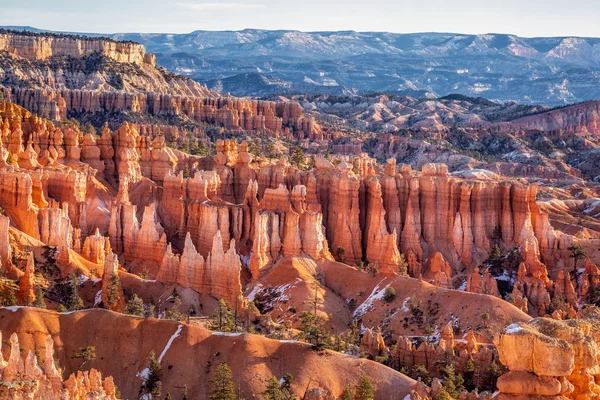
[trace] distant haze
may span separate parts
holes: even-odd
[[[50,30],[109,33],[126,32],[156,32],[183,33],[198,30],[237,30],[246,28],[287,29],[310,31],[354,30],[359,31],[420,32],[509,33],[527,37],[544,36],[600,36],[600,10],[596,0],[504,0],[500,1],[476,0],[416,0],[410,1],[394,0],[303,0],[299,1],[279,0],[114,0],[92,1],[70,0],[3,0],[0,5],[0,25],[27,25]]]

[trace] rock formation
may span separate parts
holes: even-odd
[[[49,334],[45,342],[45,349],[39,360],[30,349],[24,361],[20,353],[19,340],[17,334],[13,333],[10,338],[10,357],[5,362],[0,354],[0,374],[2,378],[3,384],[0,388],[0,399],[25,399],[32,398],[46,400],[65,398],[76,400],[116,400],[116,389],[112,377],[108,377],[103,380],[101,374],[95,369],[70,375],[66,382],[61,379],[62,372],[55,366],[53,346],[54,342]]]
[[[499,398],[504,400],[515,399],[590,399],[600,397],[600,387],[595,383],[598,375],[597,342],[596,332],[599,317],[593,312],[580,319],[561,321],[544,318],[539,318],[527,323],[512,324],[502,332],[496,343],[501,361],[510,370],[498,379]]]
[[[210,295],[217,299],[224,299],[231,307],[245,308],[242,293],[242,287],[240,278],[241,266],[240,259],[235,249],[235,241],[232,240],[227,251],[224,250],[221,234],[218,230],[213,239],[212,248],[206,259],[197,252],[189,233],[186,237],[184,250],[181,256],[174,254],[170,244],[165,252],[160,269],[157,275],[158,280],[168,283],[176,283],[183,287],[191,288],[202,294]]]

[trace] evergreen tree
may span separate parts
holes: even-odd
[[[209,398],[211,400],[236,400],[236,397],[234,385],[232,377],[232,372],[230,368],[226,363],[222,363],[217,367],[214,378],[209,382],[212,384],[213,388]]]
[[[370,380],[367,376],[362,376],[356,388],[355,396],[355,400],[374,400],[374,389]]]
[[[9,286],[8,286],[3,289],[2,289],[0,293],[2,306],[6,307],[7,306],[15,306],[17,303],[15,292],[13,288]]]
[[[76,359],[78,358],[83,360],[81,365],[78,367],[80,368],[86,363],[89,361],[94,361],[96,358],[95,350],[95,346],[86,346],[88,347],[83,348],[85,347],[80,348],[80,352],[78,353],[74,353],[71,358]]]
[[[45,309],[47,308],[44,298],[44,294],[42,289],[41,286],[37,286],[36,290],[35,299],[33,306],[38,308]]]
[[[71,277],[71,296],[69,306],[69,311],[75,311],[83,309],[84,305],[83,301],[79,295],[79,288],[80,280],[74,273]]]
[[[178,295],[174,296],[174,303],[171,308],[167,310],[165,318],[169,320],[180,321],[184,320],[186,319],[186,315],[179,310],[182,303],[180,298]]]
[[[107,305],[109,309],[115,307],[118,303],[121,297],[120,284],[118,275],[116,273],[111,276],[110,283],[107,289]]]
[[[300,328],[302,330],[302,334],[307,342],[311,343],[318,350],[325,348],[330,340],[331,339],[324,325],[322,317],[316,315],[311,312],[305,311],[300,314],[301,325]]]
[[[292,393],[291,384],[294,378],[288,374],[283,377],[283,382],[281,383],[275,376],[271,377],[267,382],[267,386],[266,390],[263,394],[265,400],[296,400],[296,397]]]
[[[267,385],[266,390],[263,394],[265,400],[282,400],[283,398],[281,393],[280,386],[279,382],[276,377],[273,376],[267,381]]]
[[[405,276],[409,275],[408,274],[408,264],[404,256],[404,254],[400,253],[400,261],[398,266],[399,274]]]
[[[577,270],[577,265],[579,260],[585,258],[586,254],[585,249],[579,244],[574,244],[570,246],[569,245],[568,249],[570,253],[570,257],[574,259],[574,267],[575,273]]]
[[[142,300],[138,295],[134,293],[127,303],[124,312],[125,314],[143,317],[145,313],[144,304]]]
[[[171,394],[170,393],[166,393],[168,394],[166,395],[164,400],[172,400]]]
[[[342,400],[354,400],[355,396],[355,390],[353,386],[349,384],[347,384],[342,394],[341,399]]]
[[[294,146],[289,149],[289,155],[290,153],[289,160],[290,164],[301,170],[305,168],[304,164],[305,162],[306,157],[303,151],[300,147],[296,146]]]
[[[222,299],[218,302],[216,312],[212,317],[212,321],[210,322],[209,327],[211,330],[215,330],[221,332],[233,332],[236,328],[236,324],[233,315],[233,311],[228,307],[226,302]]]
[[[464,379],[461,375],[456,373],[454,363],[450,362],[444,366],[440,368],[440,372],[442,376],[443,380],[443,386],[449,395],[457,398],[464,389]]]
[[[162,384],[160,380],[161,365],[157,359],[156,359],[154,351],[152,351],[149,356],[147,360],[147,373],[144,381],[140,389],[140,395],[149,394],[154,398],[160,397],[160,393],[162,389]]]

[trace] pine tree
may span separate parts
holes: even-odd
[[[154,351],[152,351],[147,359],[147,376],[140,389],[140,395],[147,394],[151,394],[153,398],[158,398],[162,389],[162,384],[160,380],[161,365],[157,359],[156,359]]]
[[[120,288],[120,283],[118,275],[116,273],[111,276],[110,283],[107,289],[107,305],[109,309],[113,308],[118,304],[121,297]]]
[[[209,398],[211,400],[236,400],[235,390],[230,367],[226,363],[222,363],[217,367],[214,378],[209,382],[212,384],[213,388]]]
[[[440,372],[442,376],[443,380],[443,386],[446,390],[449,395],[453,397],[458,397],[464,389],[464,379],[461,375],[456,373],[454,364],[455,363],[451,362],[446,365],[440,368]]]
[[[345,388],[342,394],[341,399],[342,400],[354,400],[355,398],[355,389],[352,385],[348,384]]]
[[[370,380],[367,376],[362,376],[356,388],[355,400],[374,400],[374,390],[372,384]]]
[[[44,294],[42,289],[39,285],[36,289],[35,300],[33,304],[33,306],[38,308],[45,309],[47,308],[44,298]]]
[[[95,346],[86,346],[88,347],[84,347],[80,348],[80,352],[78,353],[74,353],[71,358],[76,359],[83,359],[82,364],[78,367],[80,368],[86,363],[89,361],[94,361],[96,358],[95,350]]]
[[[228,307],[226,302],[222,299],[218,302],[216,312],[212,317],[212,321],[209,325],[209,328],[220,332],[233,332],[236,328],[236,324],[233,315],[233,311]]]
[[[17,301],[14,289],[11,287],[5,287],[0,293],[2,306],[15,306],[17,303]]]
[[[404,256],[404,254],[400,253],[400,259],[398,267],[399,273],[400,275],[407,276],[408,274],[408,264]]]
[[[283,395],[281,391],[280,384],[276,377],[272,376],[267,382],[266,390],[263,394],[265,400],[283,400]]]
[[[574,244],[570,246],[569,245],[568,249],[570,253],[570,257],[574,259],[574,270],[577,271],[577,265],[579,260],[586,257],[586,253],[585,250],[582,245],[578,244]]]
[[[79,295],[78,291],[80,282],[79,278],[73,274],[71,277],[71,297],[69,305],[69,311],[75,311],[83,309],[84,305],[83,301]]]
[[[179,311],[179,309],[182,303],[180,298],[177,294],[174,298],[174,303],[171,307],[166,313],[165,318],[169,320],[180,321],[186,319],[186,315]]]
[[[144,304],[142,300],[138,295],[134,293],[127,303],[124,312],[126,314],[142,317],[144,317],[145,310],[144,309]]]

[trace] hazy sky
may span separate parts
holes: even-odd
[[[0,25],[26,25],[53,30],[108,33],[127,32],[159,32],[184,33],[196,30],[237,30],[246,28],[315,30],[338,30],[414,32],[509,33],[525,36],[562,36],[571,35],[600,37],[600,8],[596,0],[360,0],[156,0],[0,0]]]

